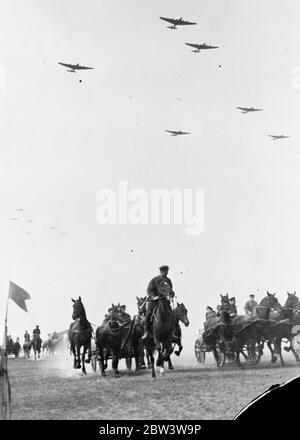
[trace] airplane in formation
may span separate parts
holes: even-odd
[[[276,140],[290,138],[290,136],[280,135],[267,135],[273,139],[271,140]]]
[[[200,44],[188,43],[184,43],[187,45],[193,48],[192,52],[196,53],[200,53],[201,50],[212,49],[216,49],[220,47],[208,45],[206,43]]]
[[[163,17],[159,17],[160,19],[165,21],[171,24],[171,26],[167,26],[167,28],[173,29],[177,29],[177,26],[190,25],[196,25],[197,23],[184,20],[183,19],[182,17],[178,19],[168,18]]]
[[[252,107],[238,107],[236,108],[242,111],[242,113],[255,112],[259,111],[263,111],[263,109],[260,109]]]
[[[168,130],[164,130],[167,132],[171,134],[171,136],[185,135],[192,134],[188,132],[184,132],[180,130],[178,131]]]
[[[70,72],[75,73],[77,69],[78,70],[88,70],[95,69],[92,67],[82,66],[79,64],[70,64],[58,62],[58,64],[62,65],[63,66],[68,68],[69,70],[66,71]]]

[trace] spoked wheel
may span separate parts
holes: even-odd
[[[248,344],[243,352],[247,356],[244,356],[248,365],[256,365],[260,362],[261,356],[260,350],[258,345],[254,344]]]
[[[205,362],[205,352],[201,350],[202,343],[203,343],[202,339],[197,339],[195,342],[194,350],[196,359],[198,362],[204,364]]]
[[[220,346],[219,345],[215,345],[217,346],[213,349],[214,356],[218,367],[223,367],[225,363],[226,359],[226,356],[224,352],[222,351]]]
[[[237,358],[236,353],[234,352],[230,353],[227,353],[226,355],[226,359],[232,364],[236,362]]]

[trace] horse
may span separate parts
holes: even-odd
[[[32,346],[32,342],[29,338],[28,340],[25,340],[23,346],[24,358],[30,358],[30,353]]]
[[[143,330],[136,316],[133,320],[128,320],[123,323],[119,323],[119,304],[115,306],[113,303],[109,314],[101,325],[96,330],[96,344],[99,354],[99,363],[101,375],[105,377],[105,371],[107,367],[107,360],[110,355],[112,362],[112,366],[115,378],[119,376],[118,366],[120,357],[126,358],[126,363],[129,370],[131,369],[131,354],[134,352],[136,372],[140,369],[141,350],[143,349],[141,338]]]
[[[86,375],[85,363],[90,362],[91,356],[91,347],[92,329],[91,325],[87,319],[85,309],[81,300],[81,296],[76,300],[72,298],[73,304],[73,309],[72,318],[75,322],[71,323],[68,332],[68,336],[70,344],[70,349],[73,354],[74,358],[74,362],[73,367],[80,370],[82,362],[82,373]],[[82,356],[80,360],[80,355],[81,347],[83,347]],[[84,359],[88,350],[88,359]]]
[[[173,341],[174,345],[178,345],[178,350],[174,351],[175,356],[180,356],[180,354],[183,349],[183,347],[181,341],[182,333],[181,328],[179,322],[182,322],[187,328],[189,325],[188,312],[184,304],[182,302],[181,304],[177,302],[177,306],[173,309],[173,316],[175,332],[176,340]],[[169,355],[168,362],[168,369],[173,370],[174,368],[171,361],[171,357]],[[174,350],[174,346],[173,348],[172,352]]]
[[[267,291],[267,296],[263,298],[256,308],[256,312],[257,316],[261,319],[265,319],[265,320],[269,319],[270,315],[271,309],[278,305],[278,301],[276,297],[275,298],[276,293],[272,294]]]
[[[42,340],[38,334],[34,334],[32,340],[32,346],[34,353],[34,357],[36,361],[37,358],[37,354],[38,356],[38,360],[40,357],[42,342]]]
[[[152,336],[148,338],[144,342],[147,354],[150,360],[152,372],[152,377],[156,378],[154,363],[154,353],[157,349],[158,354],[156,366],[160,367],[160,374],[165,374],[164,365],[164,361],[168,361],[173,349],[172,345],[173,341],[174,318],[172,309],[170,303],[170,298],[168,293],[163,293],[157,299],[158,303],[153,313],[152,330]]]

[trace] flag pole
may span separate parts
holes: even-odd
[[[7,323],[8,313],[9,295],[8,293],[6,307],[5,322],[3,342],[1,350],[0,365],[0,420],[4,420],[7,419],[7,410],[9,410],[9,419],[10,417],[10,386],[8,376],[7,363]],[[8,392],[8,399],[5,398]]]

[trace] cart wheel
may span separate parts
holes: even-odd
[[[194,348],[196,360],[200,363],[204,364],[205,362],[205,352],[201,350],[202,341],[198,339],[195,342],[195,346]]]
[[[252,365],[256,365],[260,362],[261,356],[259,348],[259,346],[255,345],[251,345],[247,347],[247,357],[248,359],[246,360],[247,364]]]
[[[218,367],[223,367],[225,363],[226,357],[224,352],[220,350],[220,347],[216,347],[213,351],[216,362]]]
[[[92,369],[95,373],[97,369],[97,360],[96,356],[92,356],[91,361],[91,362]]]

